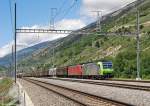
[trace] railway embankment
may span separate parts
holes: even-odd
[[[26,92],[30,98],[30,101],[31,99],[33,105],[31,106],[82,106],[80,105],[79,104],[75,102],[70,100],[71,99],[64,98],[64,97],[49,90],[41,87],[37,85],[27,81],[20,79],[18,80],[21,85]],[[30,105],[26,105],[24,106],[28,106]]]
[[[27,92],[23,83],[22,83],[18,78],[17,83],[16,85],[18,86],[16,86],[18,90],[19,106],[35,106],[32,101],[29,95],[29,92]]]
[[[53,84],[55,84],[61,86],[66,87],[80,91],[95,95],[110,99],[126,103],[133,105],[140,106],[149,106],[150,102],[149,99],[150,101],[150,95],[149,91],[141,90],[137,89],[133,89],[118,87],[102,85],[95,85],[86,83],[74,82],[59,80],[48,79],[38,78],[38,80]],[[36,79],[37,81],[37,78]]]

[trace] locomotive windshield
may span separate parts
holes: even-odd
[[[106,69],[112,69],[112,62],[103,62],[103,68]]]

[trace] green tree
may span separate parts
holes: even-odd
[[[116,77],[130,78],[134,78],[136,74],[135,75],[136,69],[136,54],[134,50],[126,50],[126,51],[119,53],[116,57],[114,63],[114,73]]]
[[[95,47],[100,48],[100,44],[98,40],[97,42],[96,40]]]

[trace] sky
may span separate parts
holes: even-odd
[[[0,57],[2,57],[10,53],[13,42],[14,35],[14,4],[16,1],[17,7],[17,28],[50,28],[50,21],[52,16],[52,8],[57,8],[53,10],[53,13],[55,16],[54,20],[55,24],[55,29],[60,29],[73,30],[81,28],[92,22],[96,20],[96,14],[91,11],[100,10],[102,11],[102,15],[104,15],[111,12],[116,10],[128,4],[129,3],[135,1],[133,0],[0,0]],[[53,40],[57,38],[66,36],[67,35],[37,34],[18,34],[17,37],[17,50],[21,50],[22,49],[33,45],[41,42]]]

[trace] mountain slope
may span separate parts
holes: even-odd
[[[49,45],[50,45],[54,44],[52,43],[58,41],[56,40],[52,41],[49,41],[41,43],[35,45],[21,50],[17,52],[17,59],[18,61],[26,57],[30,56],[33,52],[37,52],[41,50],[42,49],[46,48],[48,44]],[[9,54],[5,56],[1,58],[0,59],[0,65],[7,66],[12,62],[12,54]]]
[[[54,42],[52,42],[43,48],[33,52],[24,58],[19,60],[18,69],[20,71],[33,71],[42,70],[40,71],[46,70],[51,67],[64,66],[76,64],[93,61],[104,60],[112,60],[114,64],[115,76],[118,77],[122,77],[135,78],[136,76],[136,38],[134,37],[113,36],[97,35],[97,33],[92,31],[95,30],[96,26],[96,22],[95,22],[79,30],[80,31],[92,32],[94,34],[85,34],[87,35],[81,34],[75,34],[75,32],[68,36],[64,38],[59,39]],[[141,63],[142,77],[145,78],[150,78],[148,75],[150,72],[149,66],[150,64],[149,59],[150,61],[150,41],[149,43],[150,37],[150,1],[148,0],[139,0],[130,4],[119,10],[109,14],[103,17],[102,22],[102,31],[125,32],[135,32],[136,30],[136,7],[134,6],[137,6],[139,11],[140,11],[140,17],[141,47]]]

